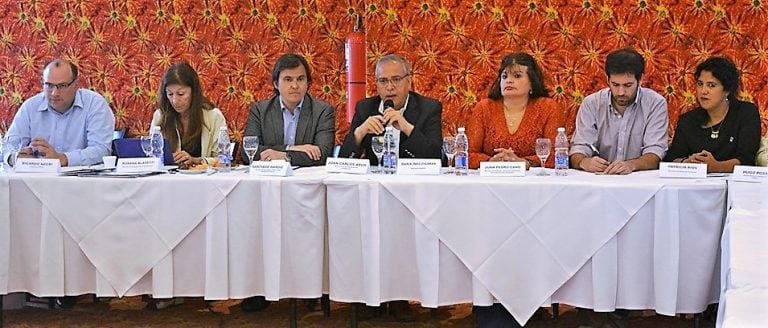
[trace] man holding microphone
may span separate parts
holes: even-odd
[[[387,125],[392,125],[398,132],[396,138],[399,150],[399,158],[442,158],[442,125],[441,118],[442,106],[439,101],[421,95],[411,91],[411,73],[410,66],[406,60],[400,56],[395,54],[382,56],[377,62],[375,73],[378,95],[361,100],[357,103],[354,117],[351,123],[349,133],[346,137],[340,151],[340,157],[364,157],[369,159],[373,165],[377,164],[375,156],[371,148],[371,136],[382,135]]]

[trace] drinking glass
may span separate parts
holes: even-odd
[[[372,149],[378,161],[377,171],[375,171],[379,173],[382,172],[382,163],[381,163],[384,150],[384,137],[382,136],[373,136],[371,139],[371,143]]]
[[[243,148],[245,151],[250,163],[252,163],[255,155],[258,150],[259,144],[259,140],[258,136],[244,136],[243,139]],[[249,168],[250,171],[250,165]]]
[[[22,149],[22,138],[17,136],[15,137],[6,135],[2,140],[2,144],[0,154],[3,157],[0,159],[0,163],[4,170],[8,170],[10,167],[10,163],[15,161],[15,158],[11,160],[10,156],[16,156],[18,152]],[[8,155],[7,162],[6,161],[6,155]]]
[[[546,173],[545,165],[546,161],[550,154],[551,148],[551,140],[546,138],[538,138],[536,140],[535,151],[541,162],[541,168],[539,171],[538,176],[547,176],[551,174]]]
[[[140,138],[140,142],[142,150],[145,154],[146,157],[150,157],[153,151],[152,144],[152,139],[151,135],[149,136],[141,136]]]
[[[456,154],[455,141],[454,137],[448,136],[443,138],[443,142],[442,149],[446,156],[447,160],[448,168],[446,174],[454,173],[453,164],[452,162],[455,155]]]

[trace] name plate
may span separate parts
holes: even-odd
[[[360,174],[366,174],[369,172],[370,162],[366,159],[335,158],[328,158],[326,162],[325,170],[329,173],[337,173]]]
[[[746,166],[738,165],[734,167],[734,172],[731,178],[735,181],[748,182],[768,182],[768,167]]]
[[[59,173],[61,168],[61,164],[59,159],[43,158],[27,158],[19,157],[15,160],[14,171],[18,173]]]
[[[284,177],[293,175],[292,167],[289,162],[283,161],[276,161],[253,161],[250,166],[249,173],[250,175],[265,176],[273,176]]]
[[[661,162],[659,170],[659,178],[707,178],[707,164],[687,163],[679,163]]]
[[[499,177],[525,177],[526,169],[526,162],[480,162],[480,176]]]
[[[161,164],[160,159],[151,157],[145,158],[138,157],[140,158],[118,158],[116,172],[121,173],[129,173],[146,172],[157,171]]]
[[[424,159],[404,158],[398,159],[396,174],[401,175],[440,175],[441,161],[438,159]]]

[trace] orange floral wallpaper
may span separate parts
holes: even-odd
[[[644,85],[659,91],[668,98],[673,132],[678,115],[695,105],[695,90],[692,75],[695,65],[710,55],[728,55],[743,72],[743,96],[760,107],[764,134],[768,125],[768,40],[766,33],[768,2],[759,0],[626,1],[610,0],[595,1],[537,0],[419,1],[299,0],[287,1],[253,0],[241,1],[131,0],[20,1],[0,0],[0,131],[6,130],[22,101],[41,90],[40,73],[42,65],[56,55],[73,60],[81,69],[80,85],[98,91],[107,98],[115,112],[119,126],[129,128],[132,134],[146,133],[154,109],[160,76],[171,63],[182,60],[192,63],[202,77],[206,94],[222,109],[237,140],[245,127],[248,104],[273,93],[269,75],[275,59],[285,52],[297,52],[307,57],[315,75],[310,93],[337,106],[337,140],[348,130],[345,108],[344,38],[351,30],[357,13],[363,15],[366,28],[369,94],[374,93],[373,64],[380,55],[396,51],[412,61],[415,90],[444,102],[444,132],[451,133],[470,116],[474,104],[485,96],[502,56],[513,51],[531,52],[542,64],[554,97],[569,111],[571,132],[576,109],[584,96],[606,85],[601,65],[608,51],[629,45],[639,50],[648,61]]]

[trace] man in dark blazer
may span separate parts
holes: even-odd
[[[303,57],[295,54],[287,54],[280,57],[273,68],[272,81],[275,91],[275,96],[254,103],[251,107],[244,136],[259,136],[259,148],[253,160],[285,160],[296,166],[308,166],[323,165],[333,148],[335,139],[335,109],[330,105],[307,94],[307,90],[311,84],[311,73],[309,65]],[[249,160],[243,149],[242,157],[245,161]]]
[[[371,136],[382,135],[386,126],[391,125],[400,132],[399,139],[399,158],[442,158],[442,127],[441,116],[442,106],[440,102],[411,91],[411,73],[409,63],[403,58],[395,54],[390,54],[379,59],[376,65],[376,82],[378,95],[359,101],[356,106],[356,111],[350,126],[350,130],[340,150],[340,157],[364,157],[369,159],[372,165],[377,165],[377,159],[371,149]],[[392,100],[394,106],[386,109],[384,105],[385,100]]]
[[[340,157],[367,157],[373,166],[379,163],[371,148],[371,136],[382,135],[386,126],[391,125],[399,131],[399,158],[429,158],[442,159],[442,125],[441,118],[442,106],[439,101],[423,96],[411,91],[410,65],[403,57],[393,54],[381,57],[377,62],[375,74],[378,95],[359,101],[356,105],[356,111],[347,135],[340,151]],[[407,300],[389,302],[390,315],[399,321],[414,321],[414,315]],[[364,307],[359,317],[363,319],[372,316],[376,310],[372,307]],[[394,104],[391,108],[383,104],[389,99]]]

